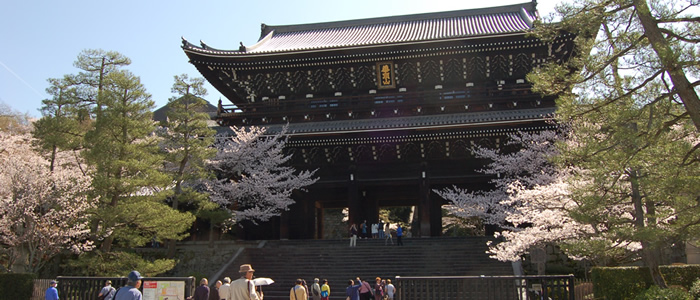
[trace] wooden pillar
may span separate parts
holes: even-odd
[[[356,224],[358,227],[358,233],[360,229],[359,226],[362,221],[361,202],[360,193],[358,185],[355,177],[353,173],[349,173],[348,192],[348,196],[349,224]]]
[[[319,201],[315,201],[316,221],[316,226],[315,239],[323,239],[324,216],[323,211],[323,207]]]
[[[420,228],[420,237],[431,237],[431,213],[432,209],[430,193],[431,193],[430,188],[429,182],[426,171],[422,171],[419,186],[419,204],[418,208],[419,212]]]

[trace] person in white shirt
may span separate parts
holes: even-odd
[[[219,289],[219,298],[222,300],[231,300],[230,288],[231,284],[231,280],[228,276],[223,279],[223,284]]]
[[[387,283],[385,287],[386,293],[388,297],[388,299],[394,299],[394,295],[396,291],[396,290],[395,286],[391,283],[391,279],[387,279],[386,282]]]

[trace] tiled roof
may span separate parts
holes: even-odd
[[[450,39],[524,32],[530,29],[536,17],[535,3],[525,3],[514,5],[488,8],[388,17],[310,24],[277,26],[263,25],[260,39],[257,44],[246,47],[246,52],[218,50],[207,46],[199,47],[189,44],[190,49],[194,48],[204,52],[235,54],[239,55],[339,48],[374,45]]]
[[[294,123],[289,124],[288,135],[309,136],[323,134],[348,133],[403,130],[410,129],[440,128],[480,126],[513,123],[519,123],[524,121],[543,120],[554,113],[555,107],[509,110],[479,112],[405,117],[352,120]],[[267,134],[273,134],[279,132],[285,124],[275,124],[266,126],[268,129]],[[220,133],[231,132],[228,128],[220,127],[216,129]]]

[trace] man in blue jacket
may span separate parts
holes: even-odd
[[[57,289],[56,290],[57,283],[55,280],[51,280],[50,282],[50,286],[46,291],[45,296],[45,300],[59,300]]]

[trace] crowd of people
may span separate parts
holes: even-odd
[[[264,295],[261,290],[257,289],[253,281],[254,270],[250,264],[242,264],[239,269],[240,278],[233,281],[227,276],[222,281],[217,280],[211,289],[207,278],[202,278],[194,292],[193,296],[186,298],[190,300],[262,300]],[[351,300],[384,300],[393,299],[396,289],[389,279],[384,280],[377,276],[373,285],[358,278],[349,280],[345,293],[346,297]],[[116,289],[111,286],[112,282],[108,279],[98,295],[98,300],[142,300],[142,294],[140,290],[143,278],[138,271],[133,271],[128,274],[126,286]],[[315,278],[313,284],[309,287],[304,279],[296,279],[295,285],[290,289],[290,300],[328,300],[331,294],[331,290],[327,279],[320,280]],[[59,300],[56,281],[52,280],[45,294],[45,300]]]
[[[350,247],[356,247],[357,239],[384,239],[385,245],[392,244],[393,246],[394,242],[392,236],[392,231],[390,223],[385,223],[379,219],[379,223],[367,225],[367,221],[365,219],[360,225],[358,231],[358,226],[355,224],[351,224],[349,231],[350,241]],[[397,243],[398,246],[403,246],[404,228],[398,223],[395,231]]]
[[[358,276],[356,279],[349,279],[345,292],[345,296],[351,300],[385,300],[394,299],[396,289],[389,279],[384,280],[379,277],[376,278],[373,285],[366,281],[362,281]],[[294,287],[290,288],[290,300],[329,300],[331,292],[328,280],[324,279],[321,286],[319,283],[319,279],[315,278],[311,287],[309,287],[304,279],[300,278],[296,280]]]

